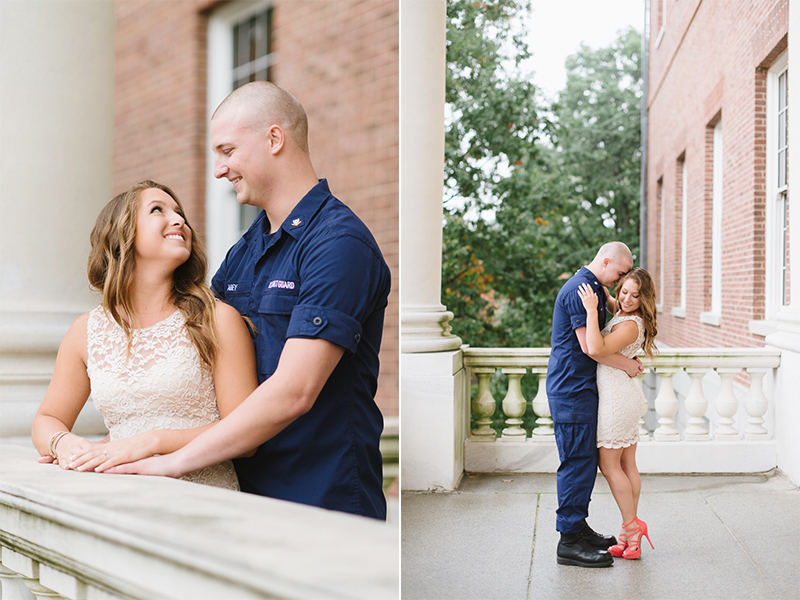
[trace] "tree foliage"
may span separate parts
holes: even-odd
[[[638,247],[639,146],[639,33],[629,29],[607,48],[593,50],[584,46],[567,61],[567,85],[552,106],[537,106],[534,85],[520,67],[530,54],[517,30],[519,19],[529,13],[528,1],[502,0],[481,3],[459,0],[448,3],[447,93],[448,111],[445,177],[446,194],[443,245],[442,297],[446,307],[454,312],[453,331],[472,346],[540,346],[549,344],[553,301],[564,280],[589,261],[602,243],[617,239],[625,241],[636,255]]]
[[[640,61],[641,37],[637,31],[628,28],[610,46],[594,50],[584,46],[566,61],[567,83],[553,108],[554,124],[550,131],[556,151],[556,168],[565,175],[564,184],[580,218],[570,220],[575,232],[575,243],[590,244],[618,239],[628,243],[634,255],[638,255],[640,177],[641,95],[641,80]]]

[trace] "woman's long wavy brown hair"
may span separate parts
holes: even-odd
[[[219,349],[215,312],[215,299],[205,280],[207,265],[205,246],[196,231],[189,224],[177,195],[167,186],[146,179],[134,185],[126,191],[113,198],[103,209],[99,215],[90,236],[91,246],[87,269],[90,284],[102,293],[102,307],[123,329],[130,350],[137,321],[131,302],[136,260],[134,247],[137,216],[141,195],[144,190],[155,188],[164,192],[174,199],[192,236],[190,257],[174,271],[170,300],[181,312],[185,319],[187,332],[202,361],[213,371]]]
[[[620,311],[620,304],[618,298],[619,292],[627,280],[632,280],[638,284],[639,288],[640,311],[643,321],[645,335],[642,347],[647,356],[651,358],[658,352],[655,343],[658,330],[655,286],[651,276],[646,270],[636,267],[631,270],[621,278],[616,288],[616,312]]]

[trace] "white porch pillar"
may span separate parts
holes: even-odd
[[[796,481],[800,481],[800,440],[795,433],[800,425],[800,404],[797,400],[797,390],[800,383],[800,298],[800,212],[795,202],[789,214],[790,256],[790,305],[778,314],[779,329],[765,338],[766,343],[781,349],[781,365],[777,371],[774,390],[775,439],[778,443],[778,467]],[[790,142],[796,145],[795,151],[789,152],[788,161],[789,198],[800,198],[800,187],[794,183],[800,181],[800,152],[796,151],[800,146],[800,120],[790,117],[788,134]],[[800,0],[789,0],[789,20],[788,45],[790,74],[796,68],[800,73]],[[789,111],[796,116],[800,113],[800,79],[796,73],[789,77]]]
[[[52,374],[56,350],[72,320],[98,302],[89,290],[86,271],[90,230],[102,206],[111,198],[115,4],[111,2],[87,2],[79,0],[1,0],[0,5],[0,141],[0,299],[0,436],[30,436],[31,421]],[[104,429],[97,413],[79,421],[78,431],[98,433]]]
[[[401,373],[402,381],[401,442],[401,487],[406,490],[435,489],[454,489],[463,471],[463,444],[467,429],[461,340],[450,333],[449,322],[453,316],[441,303],[442,199],[443,187],[446,24],[446,0],[401,0],[400,46],[401,82],[400,102],[401,142],[400,164],[401,168]]]

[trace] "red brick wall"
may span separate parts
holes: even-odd
[[[274,48],[279,58],[274,70],[276,82],[294,94],[309,114],[309,139],[310,151],[318,176],[327,178],[333,193],[352,208],[369,226],[379,243],[393,273],[393,287],[386,316],[379,395],[388,414],[398,414],[399,293],[399,0],[344,0],[333,2],[282,0],[275,2],[274,25]]]
[[[663,313],[659,315],[659,339],[672,347],[700,347],[704,346],[745,347],[763,346],[763,338],[748,333],[748,321],[764,318],[765,256],[765,105],[765,70],[785,47],[788,28],[788,0],[693,0],[684,2],[669,2],[664,20],[666,30],[658,48],[654,47],[659,30],[654,26],[650,32],[648,184],[648,265],[655,273],[660,263],[658,193],[658,181],[663,181],[663,200],[666,206],[666,230],[665,267],[679,274],[666,273]],[[711,247],[713,126],[719,118],[723,128],[722,320],[719,327],[701,323],[699,315],[711,308]],[[687,301],[685,318],[673,317],[671,309],[680,305],[680,230],[681,158],[687,167],[688,230]],[[661,2],[651,2],[651,23],[658,23]]]
[[[273,47],[278,61],[273,70],[274,81],[292,92],[303,104],[309,116],[311,156],[319,176],[327,178],[333,192],[365,221],[375,236],[392,271],[394,285],[386,317],[377,402],[387,416],[399,413],[399,294],[399,212],[399,0],[339,0],[330,3],[311,0],[275,0]],[[211,166],[206,164],[206,82],[207,14],[225,3],[214,0],[126,0],[117,4],[113,185],[115,193],[146,177],[174,186],[194,224],[204,231],[205,176]]]

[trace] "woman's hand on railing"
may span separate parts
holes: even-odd
[[[54,449],[58,457],[58,460],[49,455],[42,455],[36,461],[43,464],[56,464],[63,469],[68,470],[72,468],[69,463],[69,457],[74,454],[86,451],[93,445],[89,440],[71,433],[69,433],[57,441]]]
[[[149,457],[157,452],[158,444],[158,431],[149,431],[137,435],[111,442],[101,442],[92,444],[90,448],[85,449],[69,457],[70,467],[78,471],[88,471],[103,472],[112,467],[122,464],[132,462]]]

